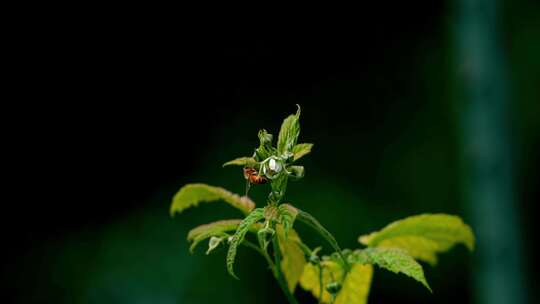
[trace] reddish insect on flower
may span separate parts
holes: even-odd
[[[261,175],[259,175],[258,171],[253,168],[249,167],[245,167],[243,170],[245,179],[246,179],[252,184],[264,184],[268,182],[267,178]]]

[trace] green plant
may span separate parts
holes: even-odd
[[[358,304],[367,302],[374,265],[396,273],[402,273],[418,281],[431,291],[424,275],[423,268],[415,259],[435,265],[437,261],[437,253],[445,252],[460,242],[472,251],[474,247],[474,236],[470,227],[457,216],[442,214],[425,214],[409,217],[392,223],[379,231],[359,237],[359,242],[367,248],[351,250],[347,249],[342,250],[333,236],[314,217],[290,204],[282,203],[289,180],[300,180],[304,174],[304,167],[294,164],[311,151],[313,144],[297,142],[300,131],[300,106],[296,113],[283,120],[276,147],[272,146],[273,136],[263,129],[258,134],[260,144],[251,157],[243,157],[227,162],[224,166],[235,165],[244,167],[244,176],[246,180],[246,196],[239,196],[222,188],[201,184],[187,184],[174,197],[170,210],[171,215],[196,206],[201,202],[211,202],[222,200],[244,213],[244,219],[227,219],[199,226],[190,231],[188,235],[192,250],[203,241],[208,240],[207,254],[222,244],[229,246],[226,259],[226,266],[229,273],[237,279],[233,268],[237,251],[240,245],[253,249],[264,257],[289,302],[297,303],[293,293],[297,285],[311,292],[321,303]],[[314,229],[329,244],[333,251],[330,255],[320,256],[321,247],[311,248],[304,244],[293,227],[298,221]],[[269,183],[271,188],[266,206],[257,208],[247,194],[252,184]],[[252,234],[251,240],[245,237]]]

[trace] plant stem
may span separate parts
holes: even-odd
[[[280,267],[281,253],[279,249],[279,245],[277,243],[277,236],[275,236],[272,242],[274,250],[275,264],[272,260],[268,254],[268,252],[262,247],[262,243],[260,244],[260,248],[251,242],[246,240],[243,241],[242,244],[249,248],[253,249],[262,255],[266,260],[268,264],[271,269],[274,276],[278,282],[279,285],[285,294],[290,304],[299,304],[294,297],[290,292],[288,288],[288,285],[285,280]]]
[[[267,252],[262,249],[258,247],[250,241],[244,240],[241,244],[256,251],[262,255],[266,260],[268,263],[270,268],[272,269],[274,268],[274,264]]]
[[[318,222],[318,220],[308,213],[298,209],[297,219],[303,222],[312,228],[320,234],[333,248],[337,252],[341,259],[345,267],[346,272],[349,272],[350,268],[351,268],[347,260],[344,256],[341,249],[332,234]]]
[[[274,275],[279,284],[287,299],[290,304],[299,304],[289,290],[288,285],[281,270],[281,253],[276,235],[272,240],[274,255],[275,262],[274,263]]]
[[[322,304],[323,292],[323,267],[322,267],[320,262],[316,265],[318,265],[319,271],[319,292],[318,303],[321,304]]]

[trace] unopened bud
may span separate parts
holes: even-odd
[[[222,242],[223,238],[213,236],[213,237],[210,238],[209,243],[209,247],[207,251],[206,252],[207,255],[216,248],[218,247],[221,242]]]
[[[326,289],[330,294],[334,294],[334,295],[338,293],[339,292],[341,288],[341,284],[338,282],[331,282],[326,285]]]

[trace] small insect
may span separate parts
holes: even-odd
[[[249,183],[254,184],[264,184],[268,182],[267,178],[261,175],[259,175],[258,171],[253,168],[249,167],[245,167],[243,170],[244,176],[246,180],[248,180]]]

